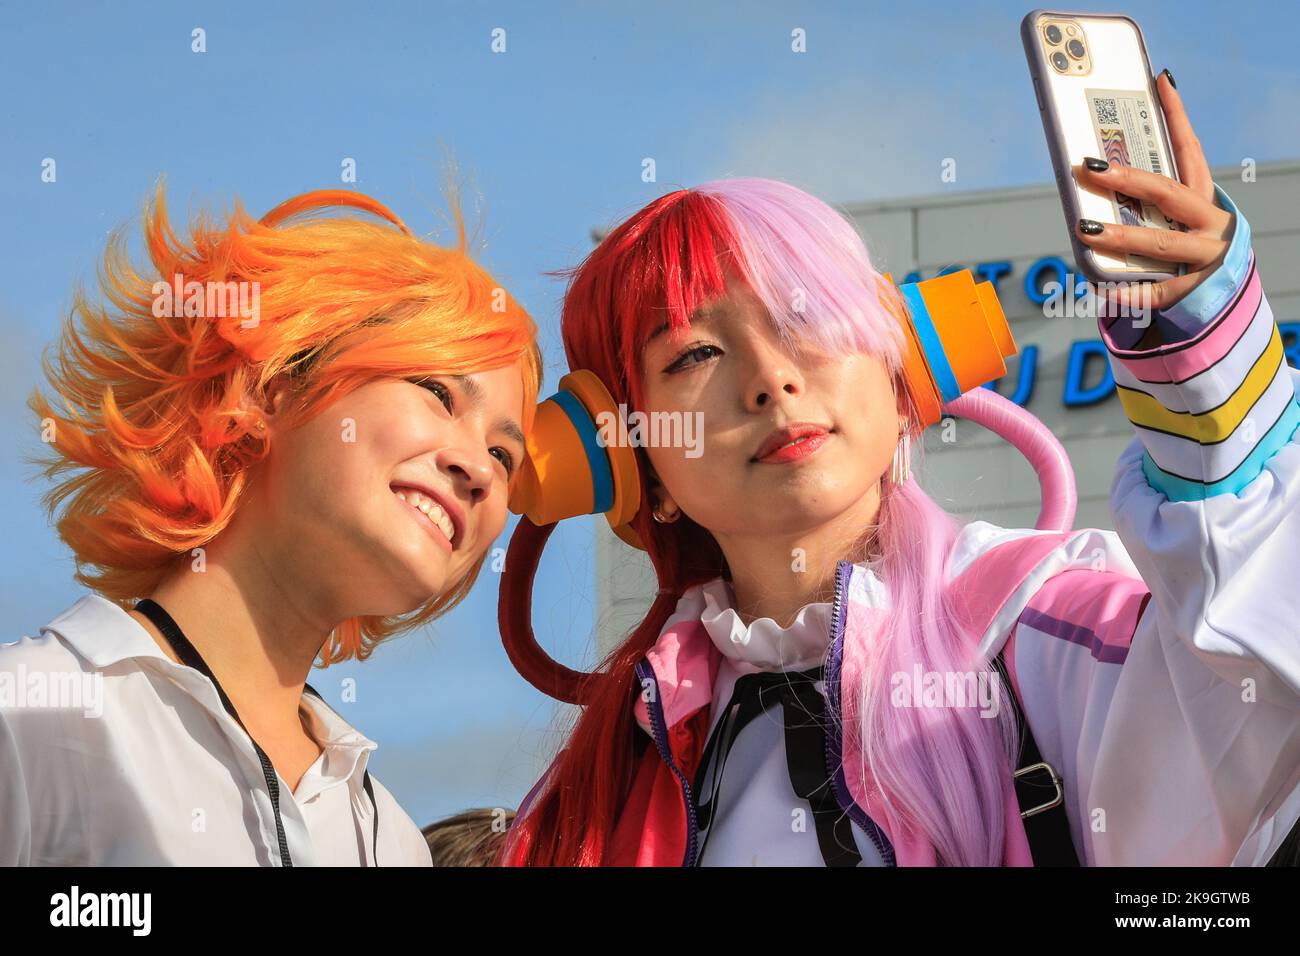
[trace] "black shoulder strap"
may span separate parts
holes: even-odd
[[[1035,866],[1077,867],[1081,865],[1071,837],[1063,796],[1064,789],[1057,770],[1043,760],[1009,678],[1000,652],[994,660],[1007,698],[1011,700],[1020,732],[1021,743],[1015,779],[1015,790],[1026,834]]]
[[[1291,867],[1300,866],[1300,819],[1292,827],[1292,828],[1277,850],[1265,865],[1269,867]]]
[[[1063,804],[1023,819],[1035,866],[1080,866],[1069,832],[1067,815]],[[1042,770],[1016,778],[1017,799],[1022,813],[1054,798],[1054,786],[1048,773]],[[1043,762],[1016,695],[1013,688],[1010,694],[1022,738],[1018,767],[1024,769]],[[1300,820],[1298,820],[1265,866],[1270,867],[1300,867]],[[1005,686],[1011,688],[1000,653],[995,661]]]

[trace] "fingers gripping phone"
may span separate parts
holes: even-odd
[[[1100,191],[1080,185],[1071,169],[1090,156],[1179,179],[1142,32],[1135,21],[1125,15],[1034,10],[1021,22],[1021,33],[1077,266],[1093,282],[1160,281],[1183,273],[1185,266],[1136,254],[1118,255],[1095,250],[1079,240],[1075,227],[1080,217],[1113,224],[1180,230],[1184,227],[1165,215],[1153,203],[1111,191]]]

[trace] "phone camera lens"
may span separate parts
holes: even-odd
[[[1049,25],[1046,29],[1045,33],[1047,39],[1050,44],[1055,45],[1060,43],[1062,39],[1062,34],[1059,28],[1055,25]]]
[[[1085,53],[1085,49],[1083,43],[1077,39],[1073,39],[1065,46],[1071,56],[1077,59],[1082,59]]]
[[[1065,54],[1057,50],[1051,57],[1053,65],[1058,71],[1065,72],[1068,70],[1069,62]]]

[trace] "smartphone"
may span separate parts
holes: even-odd
[[[1109,190],[1103,191],[1081,186],[1071,170],[1090,156],[1179,179],[1143,36],[1139,25],[1126,15],[1035,10],[1022,19],[1021,34],[1077,266],[1093,282],[1160,281],[1184,273],[1187,266],[1138,255],[1118,256],[1092,249],[1078,238],[1075,227],[1081,217],[1101,222],[1181,231],[1185,227],[1164,215],[1154,203]]]

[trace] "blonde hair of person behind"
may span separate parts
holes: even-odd
[[[434,866],[447,867],[493,867],[504,843],[508,829],[515,817],[515,811],[496,808],[481,808],[468,810],[425,826],[422,830],[430,850]]]
[[[416,237],[395,214],[371,197],[345,190],[320,190],[293,197],[256,221],[239,204],[221,222],[199,213],[183,238],[172,231],[161,179],[144,206],[143,229],[149,264],[139,271],[127,259],[124,226],[110,237],[98,277],[99,299],[77,286],[53,356],[47,350],[42,363],[52,394],[36,389],[28,400],[50,454],[33,459],[53,486],[42,498],[61,538],[75,554],[77,581],[120,605],[149,595],[164,578],[225,528],[238,508],[253,467],[271,451],[264,420],[272,383],[287,377],[294,386],[286,424],[298,424],[376,376],[462,375],[516,364],[523,384],[525,434],[530,434],[543,369],[533,319],[466,252],[465,228],[456,189],[450,190],[459,246],[447,249]],[[468,594],[486,558],[486,553],[453,588],[404,616],[352,618],[338,626],[321,649],[321,664],[367,657],[381,639],[424,623],[451,609]],[[181,302],[159,309],[161,286],[177,276],[201,283],[245,283],[256,314],[186,315]]]

